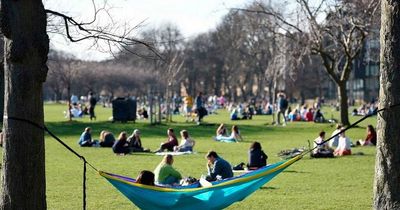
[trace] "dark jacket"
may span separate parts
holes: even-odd
[[[103,147],[111,147],[113,146],[115,142],[115,138],[113,134],[111,133],[107,133],[104,137],[104,141],[102,142],[100,142],[100,146]]]
[[[209,167],[208,175],[214,180],[216,179],[217,175],[221,176],[222,179],[233,177],[233,174],[231,166],[227,161],[221,158],[216,158],[216,159],[212,168],[211,170]]]
[[[256,149],[250,149],[249,152],[249,162],[248,166],[251,167],[255,167],[257,168],[265,166],[267,162],[268,156],[262,151],[264,150]]]
[[[113,152],[116,153],[122,153],[126,154],[129,153],[129,149],[128,146],[124,145],[128,142],[126,140],[122,140],[118,139],[119,140],[115,141],[114,145],[112,147]]]

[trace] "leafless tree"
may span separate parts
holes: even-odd
[[[296,0],[297,11],[295,17],[286,15],[276,11],[271,7],[266,7],[260,3],[258,9],[241,9],[247,12],[273,16],[284,33],[284,35],[301,44],[312,53],[319,55],[327,73],[337,86],[341,110],[341,120],[343,124],[348,125],[348,101],[346,85],[351,73],[353,62],[360,53],[364,45],[372,24],[378,8],[378,1],[371,0],[355,1],[351,0],[341,1],[321,1],[315,6],[306,0]],[[306,49],[301,52],[307,52]]]
[[[102,28],[92,28],[91,22],[87,23],[79,23],[69,16],[50,10],[45,10],[41,0],[23,1],[13,1],[1,0],[0,15],[0,28],[5,37],[4,70],[5,75],[4,116],[4,145],[1,176],[2,193],[0,203],[0,209],[46,209],[46,195],[44,137],[43,131],[25,121],[30,121],[40,126],[44,124],[42,89],[43,83],[46,79],[48,69],[46,63],[49,50],[49,39],[47,33],[47,14],[62,18],[66,31],[66,35],[72,42],[88,39],[102,40],[110,44],[116,44],[122,47],[128,45],[144,45],[152,50],[151,44],[130,37],[131,30],[127,30],[121,35],[117,35]],[[77,37],[70,33],[73,26],[84,35]],[[16,119],[26,120],[21,121]]]

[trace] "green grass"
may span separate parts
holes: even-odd
[[[329,134],[334,130],[333,125],[301,122],[290,123],[285,127],[271,125],[272,120],[271,116],[255,116],[253,120],[246,120],[233,122],[228,119],[228,112],[221,110],[218,115],[205,116],[205,121],[211,125],[198,126],[193,123],[185,123],[182,116],[173,116],[174,124],[152,126],[142,120],[135,123],[113,123],[106,121],[111,115],[111,108],[96,107],[97,121],[91,123],[87,117],[71,122],[67,122],[62,113],[66,105],[49,104],[45,106],[45,120],[48,128],[100,170],[135,178],[141,169],[153,170],[160,161],[162,157],[151,154],[138,154],[123,156],[115,156],[109,148],[81,148],[76,144],[80,134],[87,125],[93,128],[93,137],[97,138],[101,130],[106,129],[117,135],[122,131],[130,133],[136,128],[140,129],[142,133],[142,142],[145,147],[155,150],[166,137],[166,128],[171,127],[178,131],[186,128],[196,142],[197,155],[175,157],[174,167],[185,176],[199,177],[206,172],[204,155],[209,150],[214,149],[225,159],[234,164],[247,161],[247,151],[251,142],[256,140],[261,142],[264,150],[269,156],[268,162],[273,163],[280,160],[276,155],[280,150],[289,148],[307,146],[307,140],[312,140],[316,138],[319,131],[324,130]],[[232,205],[227,209],[370,209],[372,205],[372,188],[374,172],[375,148],[369,147],[353,148],[353,152],[362,152],[366,155],[356,155],[331,159],[311,159],[307,156],[293,165],[243,201]],[[82,204],[82,162],[65,148],[47,135],[46,140],[46,158],[47,200],[49,209],[80,209]],[[89,168],[88,172],[87,195],[88,209],[135,209],[136,207],[103,178]],[[212,140],[216,128],[220,122],[239,125],[245,141],[237,144],[218,143]],[[366,124],[376,124],[376,118],[373,117],[360,124],[360,127],[349,130],[347,134],[353,141],[364,137]],[[333,116],[337,118],[338,113],[325,108],[326,117]],[[360,117],[350,117],[351,121],[355,122]]]

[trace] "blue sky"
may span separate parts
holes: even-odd
[[[229,8],[236,7],[242,7],[250,0],[140,0],[108,0],[107,3],[111,8],[110,13],[114,21],[118,23],[128,22],[134,26],[145,20],[145,24],[152,27],[156,27],[164,23],[172,23],[178,26],[184,36],[188,38],[200,33],[214,29],[221,19],[223,15],[227,14]],[[86,20],[92,16],[92,6],[90,0],[44,0],[45,8],[57,11],[62,12],[77,19]],[[89,50],[91,42],[75,43],[69,43],[61,35],[50,35],[51,47],[57,49],[69,52],[82,59],[89,60],[100,60],[111,56],[106,53],[101,53],[94,50]],[[103,1],[94,1],[99,5],[103,5]],[[110,20],[103,17],[104,23]]]

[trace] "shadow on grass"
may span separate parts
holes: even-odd
[[[262,186],[261,188],[260,186],[260,190],[274,190],[279,189],[279,188],[268,186]]]
[[[312,172],[301,171],[291,170],[285,170],[281,172],[284,173],[303,173],[301,174],[305,173],[303,174],[308,174]]]

